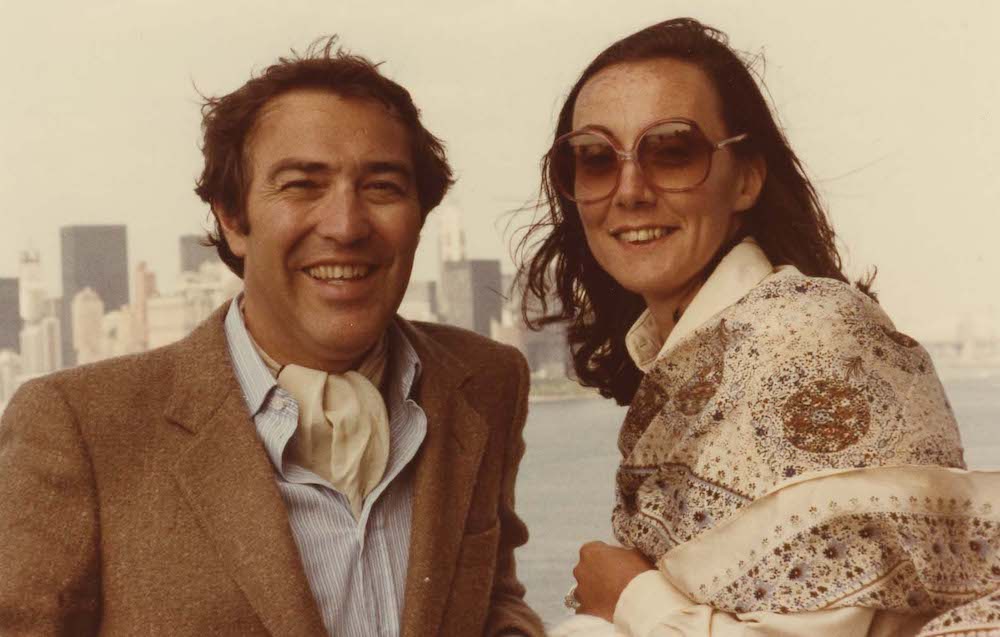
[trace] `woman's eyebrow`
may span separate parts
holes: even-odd
[[[608,136],[616,139],[614,135],[611,130],[604,126],[595,124],[589,124],[576,128],[570,131],[574,133],[579,132],[588,132],[595,131],[603,133]]]

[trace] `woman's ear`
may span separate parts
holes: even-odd
[[[739,188],[734,205],[734,211],[741,212],[749,209],[756,203],[762,191],[767,172],[767,166],[762,156],[756,155],[739,161],[740,179]]]

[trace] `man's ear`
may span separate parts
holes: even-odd
[[[737,196],[734,206],[734,211],[740,212],[750,209],[757,201],[763,188],[767,173],[767,165],[763,158],[758,154],[740,161],[741,179]]]
[[[232,214],[220,207],[213,206],[213,210],[221,230],[229,247],[233,254],[240,258],[245,258],[247,245],[247,233],[244,229],[245,225],[235,214]]]

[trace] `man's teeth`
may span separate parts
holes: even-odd
[[[645,228],[625,231],[619,234],[619,238],[628,242],[642,242],[654,240],[668,234],[668,229],[663,227],[656,227],[654,228]]]
[[[322,280],[344,280],[361,278],[367,275],[371,269],[370,265],[324,265],[308,268],[306,271],[311,277]]]

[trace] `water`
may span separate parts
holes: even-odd
[[[967,465],[972,469],[1000,469],[1000,371],[983,372],[972,375],[949,376],[945,371],[942,379],[960,426]]]
[[[573,582],[572,569],[576,563],[580,544],[591,539],[611,541],[610,512],[614,500],[613,477],[618,462],[617,431],[626,411],[607,400],[590,398],[531,403],[525,434],[527,449],[518,478],[517,509],[532,533],[529,543],[517,551],[518,574],[527,589],[527,601],[548,624],[556,622],[569,615],[561,602]],[[1000,372],[950,376],[943,374],[943,380],[961,428],[969,468],[1000,469]]]

